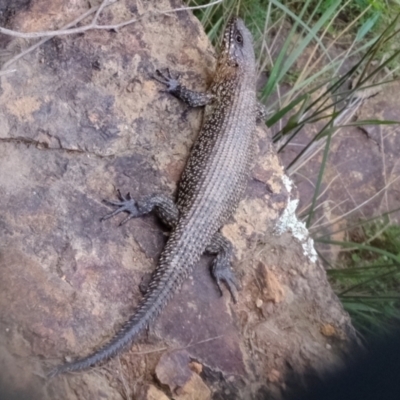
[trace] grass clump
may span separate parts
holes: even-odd
[[[338,17],[331,29],[331,33],[335,34],[344,29],[346,25],[357,19],[360,14],[363,14],[354,27],[353,34],[356,34],[357,29],[364,25],[369,27],[371,34],[379,34],[384,28],[385,24],[389,23],[392,19],[393,15],[400,12],[400,3],[395,1],[390,3],[385,0],[353,0],[346,3],[346,5]],[[334,4],[334,0],[313,0],[310,7],[315,10],[313,17],[318,17]],[[285,0],[281,1],[295,12],[301,10],[302,5],[304,2],[299,0],[291,1]],[[307,17],[311,17],[310,13]]]
[[[392,224],[386,218],[365,222],[351,229],[347,234],[346,240],[339,242],[335,242],[327,240],[320,240],[324,243],[342,247],[336,265],[327,271],[333,286],[346,310],[351,314],[354,323],[360,332],[366,335],[375,335],[389,332],[393,327],[399,325],[400,317],[400,225]]]

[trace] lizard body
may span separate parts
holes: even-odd
[[[120,202],[108,202],[118,208],[103,219],[109,218],[121,212],[129,212],[128,216],[123,222],[131,218],[140,216],[155,210],[172,231],[151,279],[146,293],[140,302],[134,314],[116,335],[102,347],[88,356],[56,367],[49,375],[54,376],[64,372],[82,370],[114,356],[135,339],[161,311],[171,296],[181,285],[205,251],[217,255],[212,266],[212,273],[220,289],[220,283],[224,281],[236,301],[236,283],[229,265],[233,246],[218,232],[234,211],[245,189],[252,155],[257,109],[255,86],[255,60],[251,35],[240,18],[232,18],[227,25],[214,79],[208,92],[200,93],[189,90],[179,83],[177,79],[159,72],[156,79],[167,86],[167,91],[192,106],[206,106],[203,126],[191,152],[180,183],[176,204],[165,195],[152,195],[138,201],[133,200],[129,195],[125,197],[120,195]]]

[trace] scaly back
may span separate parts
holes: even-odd
[[[252,155],[254,134],[256,121],[255,111],[256,105],[255,80],[255,59],[252,42],[252,36],[241,19],[232,18],[227,25],[224,35],[220,55],[218,59],[215,77],[210,89],[214,97],[214,101],[206,107],[203,127],[193,147],[181,180],[178,196],[178,204],[184,216],[190,214],[190,210],[197,210],[204,208],[209,218],[210,228],[214,231],[219,229],[233,212],[242,196],[248,177],[248,169]]]

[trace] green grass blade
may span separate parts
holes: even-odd
[[[395,255],[392,253],[382,249],[373,246],[361,244],[354,242],[337,241],[331,240],[321,239],[317,239],[314,241],[321,243],[340,246],[344,248],[353,248],[353,247],[359,250],[365,250],[369,251],[386,256],[387,258],[391,259],[397,263],[400,263],[400,256]]]
[[[301,19],[307,8],[311,0],[307,0],[303,7],[301,12],[299,16],[294,16],[293,13],[295,23],[293,25],[280,51],[272,69],[267,83],[262,92],[262,97],[266,98],[272,93],[276,86],[279,82],[280,71],[284,63],[285,58],[293,37],[296,31],[299,24],[305,25]],[[271,0],[271,4],[272,3],[277,6],[278,5],[288,14],[292,12],[280,3],[275,0]]]
[[[360,41],[369,33],[380,17],[380,13],[376,13],[375,15],[366,20],[362,26],[359,29],[356,36],[355,41]]]
[[[273,126],[273,125],[281,119],[285,115],[290,111],[298,104],[306,99],[309,95],[310,94],[306,93],[293,100],[292,102],[277,112],[270,118],[266,121],[266,125],[269,127]]]
[[[346,124],[338,126],[338,128],[348,127],[355,126],[376,125],[395,125],[400,124],[400,121],[392,120],[357,120],[359,121],[350,122]]]
[[[319,171],[317,180],[314,192],[310,209],[308,217],[306,222],[306,226],[309,227],[314,213],[314,209],[316,204],[319,193],[320,188],[322,181],[323,176],[325,169],[328,156],[329,152],[332,135],[333,131],[334,128],[329,128],[325,131],[327,131],[327,140],[325,146],[323,157]]]
[[[295,50],[289,56],[285,62],[282,68],[279,72],[278,80],[281,80],[283,76],[287,73],[313,39],[315,39],[319,31],[334,14],[336,9],[340,6],[341,0],[336,0],[323,14],[319,20],[314,25],[311,30],[301,42],[297,45]],[[329,53],[327,53],[328,58],[331,60]]]

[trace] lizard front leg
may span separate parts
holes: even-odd
[[[264,122],[267,116],[268,116],[268,112],[267,107],[263,104],[259,102],[257,102],[255,111],[256,117],[256,121],[259,122]]]
[[[179,79],[180,75],[179,74],[174,77],[170,73],[169,69],[166,69],[166,73],[161,72],[160,70],[156,70],[156,74],[153,78],[167,87],[165,91],[173,95],[187,104],[191,107],[197,107],[204,106],[210,103],[214,99],[214,95],[208,92],[198,92],[190,90],[180,83]]]
[[[114,211],[101,218],[102,221],[106,220],[122,212],[127,212],[129,215],[119,224],[121,225],[127,222],[128,220],[148,214],[154,210],[159,217],[165,224],[167,227],[172,229],[176,224],[179,217],[179,211],[173,200],[168,196],[161,194],[153,194],[145,197],[137,201],[131,198],[130,192],[125,196],[123,196],[118,189],[119,201],[111,201],[105,200],[105,203],[118,208]]]

